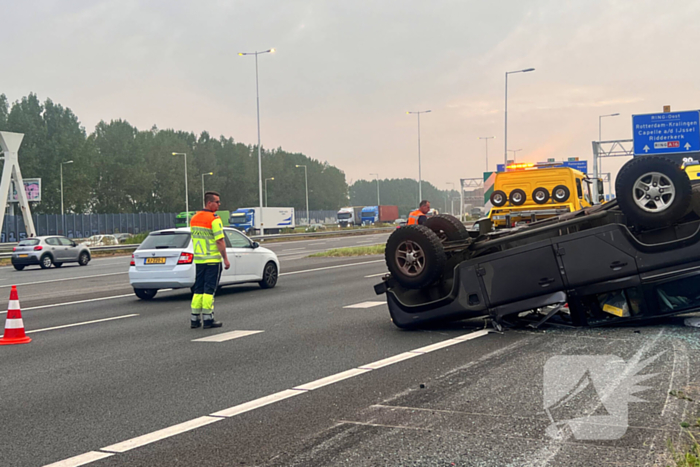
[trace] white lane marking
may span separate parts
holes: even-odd
[[[125,441],[101,448],[102,451],[121,453],[170,437],[223,420],[224,418],[208,416],[204,416],[175,425]]]
[[[386,271],[378,274],[376,274],[363,276],[366,278],[371,278],[376,277],[383,276],[389,273]]]
[[[309,243],[308,246],[313,246],[325,244],[328,242],[319,242],[317,243]]]
[[[229,332],[223,333],[205,337],[203,338],[193,339],[192,342],[224,342],[230,340],[255,334],[265,332],[263,331],[231,331]]]
[[[303,393],[306,391],[289,389],[274,394],[251,401],[211,414],[211,416],[222,417],[231,417],[271,404]]]
[[[306,247],[299,247],[301,248],[296,248],[281,250],[281,252],[293,251],[306,249]]]
[[[22,283],[17,283],[4,285],[0,285],[0,288],[12,287],[13,285],[18,286],[33,285],[64,281],[86,279],[100,277],[119,275],[128,274],[128,270],[124,272],[114,273],[101,274],[89,276],[84,276],[65,278],[49,280],[45,281],[41,281]]]
[[[347,309],[350,308],[369,308],[377,306],[386,304],[386,302],[384,301],[365,301],[367,302],[363,302],[351,305],[346,306],[342,307]]]
[[[302,385],[251,401],[205,416],[147,434],[119,443],[101,449],[101,451],[118,452],[123,452],[206,425],[283,400],[302,394],[317,388],[372,371],[376,368],[381,368],[385,366],[411,358],[406,355],[407,353],[417,357],[425,353],[415,353],[407,352],[368,364],[314,381]],[[483,330],[454,338],[449,340],[452,345],[489,334],[487,330]]]
[[[409,351],[412,353],[423,354],[454,345],[463,342],[455,339],[448,340],[433,344],[420,348]]]
[[[374,260],[370,261],[355,263],[349,263],[340,265],[324,267],[297,271],[288,272],[279,274],[279,276],[290,275],[311,272],[340,268],[359,265],[374,264],[372,263],[384,262],[384,260]]]
[[[325,386],[371,371],[370,369],[365,369],[355,368],[346,371],[310,382],[293,388],[293,389],[310,391]]]
[[[93,302],[127,297],[133,297],[133,294],[122,294],[124,295],[113,296],[82,300],[62,303],[45,305],[32,307],[28,307],[23,309],[25,311],[63,306]],[[3,311],[0,311],[0,314],[4,314],[7,313],[7,310]],[[170,290],[172,289],[164,289],[161,291]]]
[[[67,459],[50,464],[45,465],[44,467],[76,467],[80,466],[99,460],[115,455],[112,453],[108,453],[93,451],[91,451],[86,453]]]
[[[418,353],[406,352],[391,357],[358,367],[361,369],[375,370],[399,362],[422,355]]]
[[[116,320],[121,319],[132,317],[139,316],[139,314],[129,314],[120,316],[101,319],[69,324],[65,325],[61,325],[47,328],[26,331],[26,334],[41,332],[72,327],[80,326],[84,325]]]

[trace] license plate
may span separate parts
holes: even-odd
[[[165,264],[166,262],[166,258],[164,257],[155,257],[151,258],[145,258],[145,260],[144,264]]]
[[[19,257],[22,258],[26,258],[29,256],[26,254],[20,254]]]

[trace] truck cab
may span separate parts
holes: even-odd
[[[361,225],[371,225],[378,222],[379,214],[379,210],[378,206],[367,206],[362,208],[361,215]]]
[[[590,207],[594,204],[590,183],[594,182],[580,171],[565,167],[541,167],[534,164],[516,164],[508,167],[508,171],[497,173],[494,185],[494,190],[490,198],[493,207],[490,211],[489,218],[496,228],[511,227],[523,223],[529,223]]]

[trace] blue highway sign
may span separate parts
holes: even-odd
[[[696,152],[700,151],[700,111],[688,111],[637,115],[633,115],[633,137],[634,155],[674,154]]]

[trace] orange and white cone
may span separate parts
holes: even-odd
[[[21,315],[20,305],[16,286],[13,285],[11,290],[8,308],[4,335],[0,341],[0,345],[24,344],[32,341],[25,333],[23,321]]]

